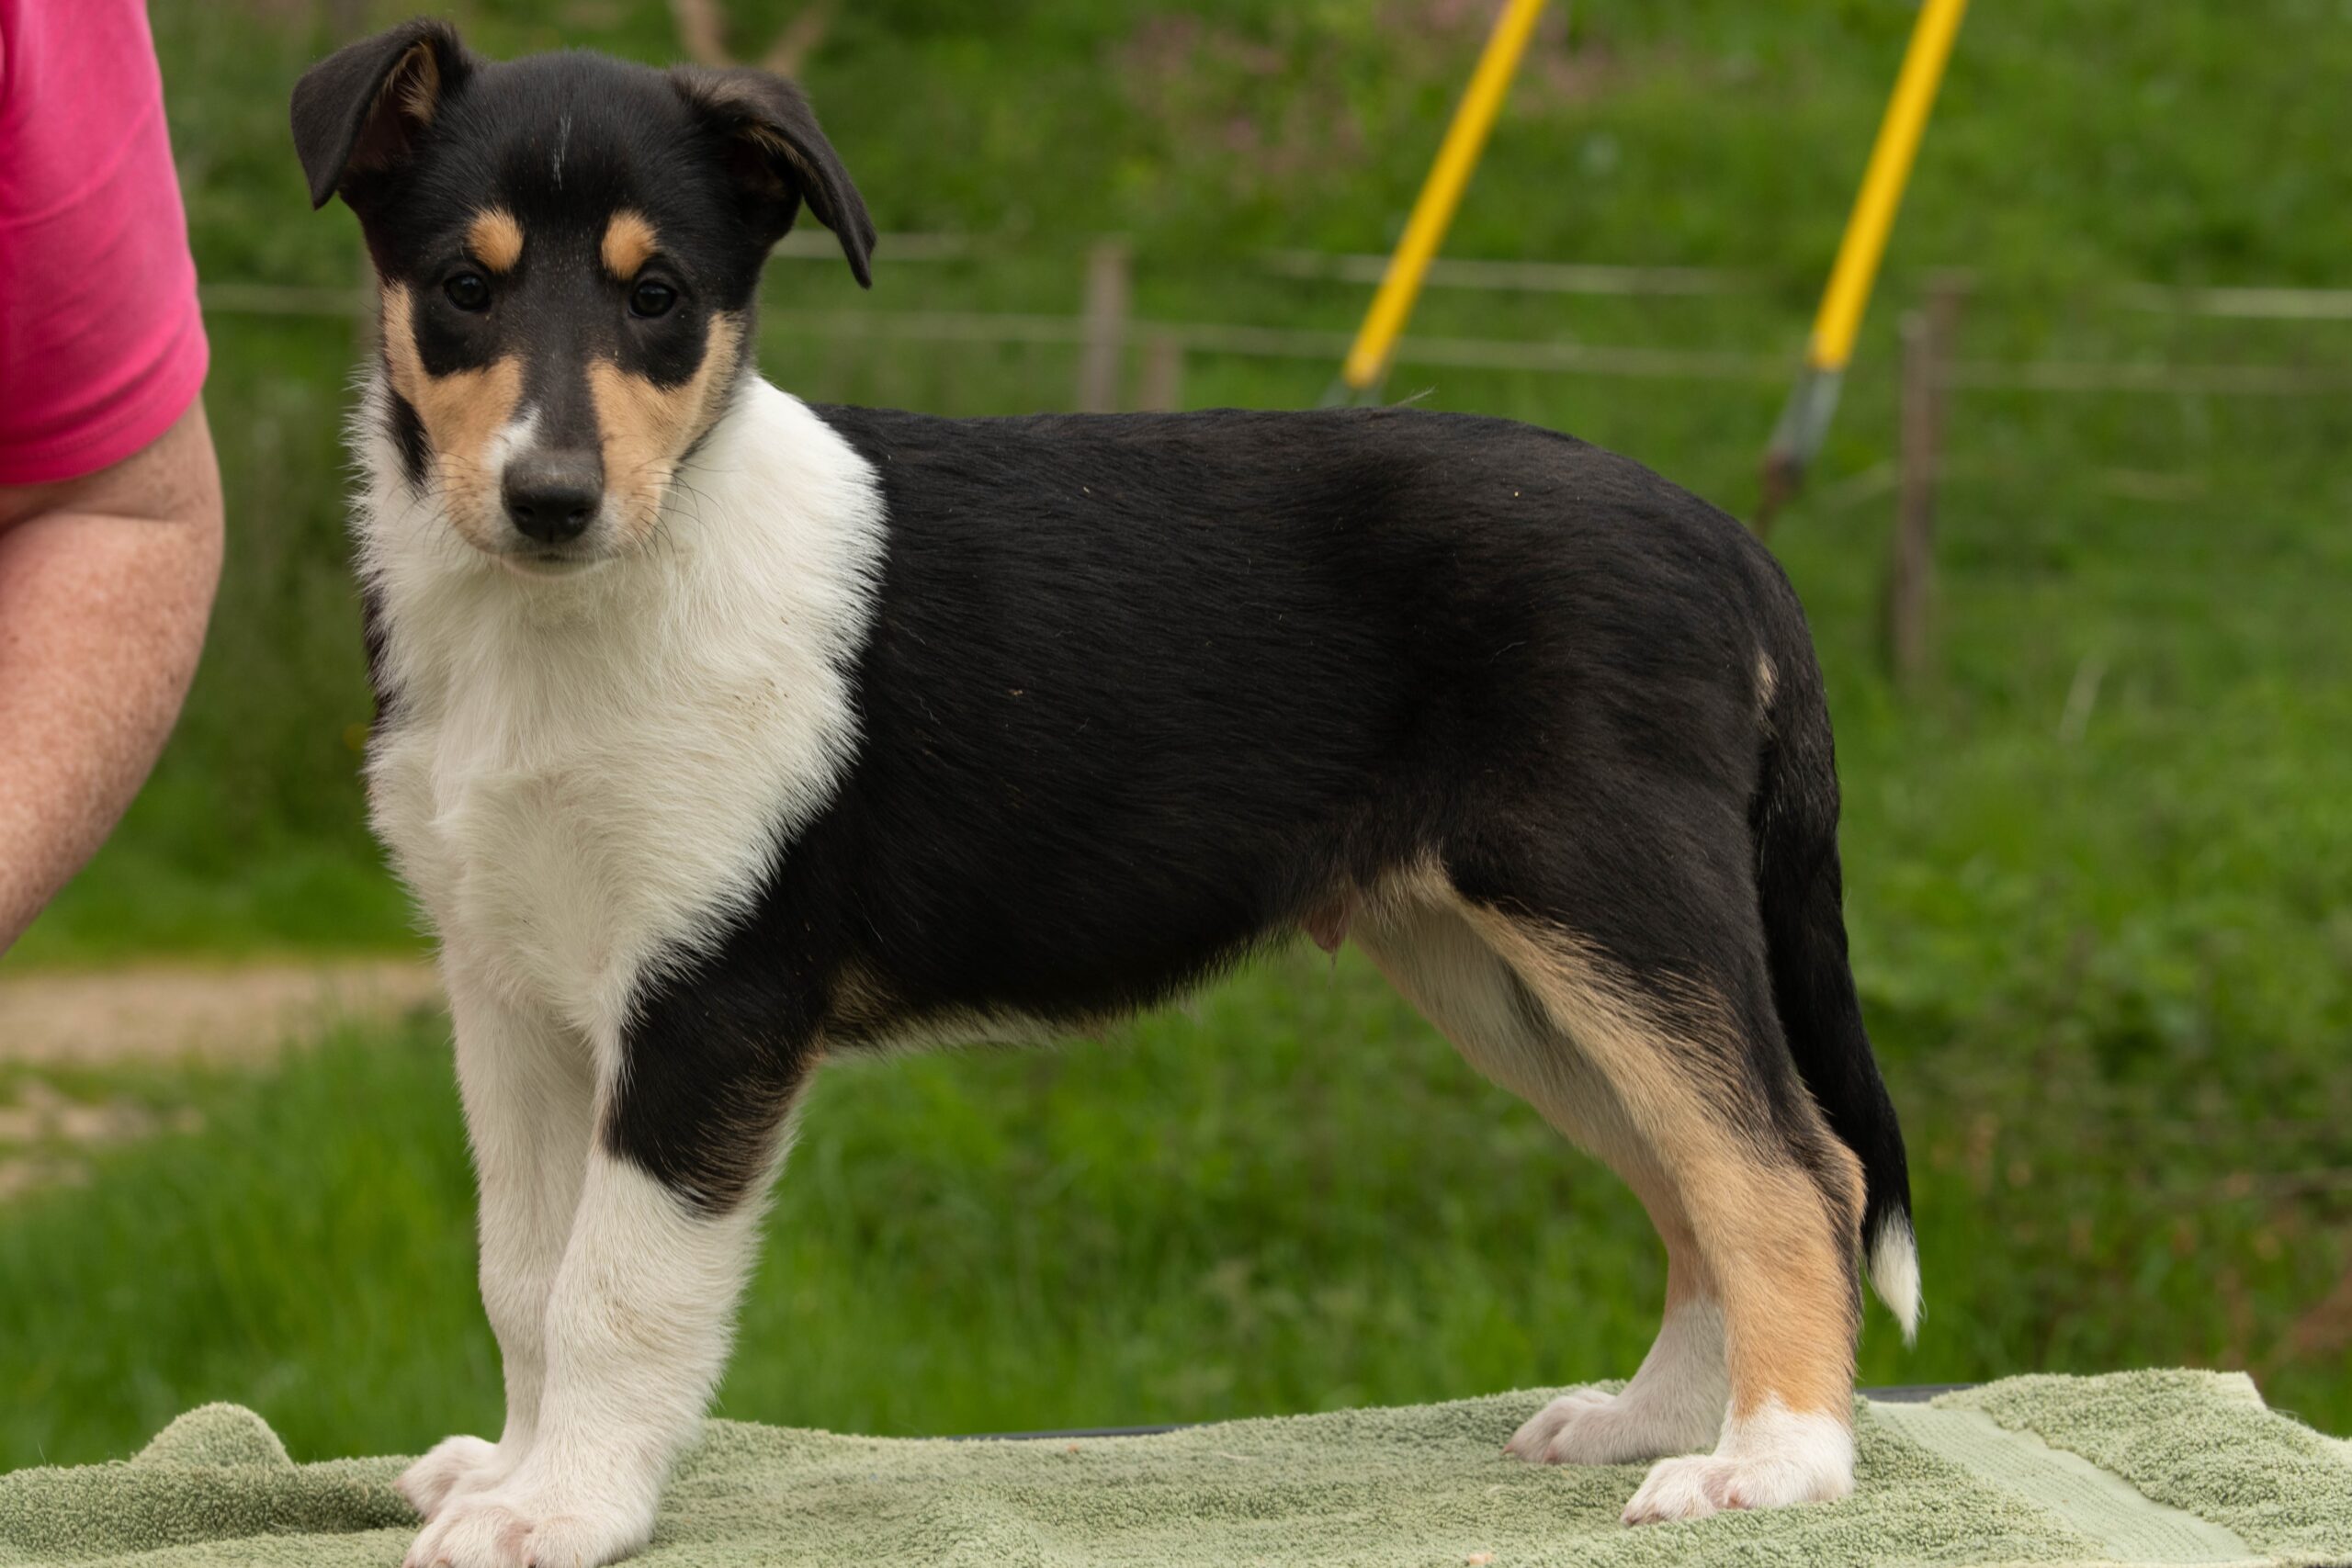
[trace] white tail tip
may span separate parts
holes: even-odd
[[[1906,1345],[1915,1343],[1920,1310],[1920,1272],[1915,1235],[1906,1218],[1898,1214],[1889,1217],[1881,1225],[1868,1250],[1868,1274],[1875,1292],[1899,1321]]]

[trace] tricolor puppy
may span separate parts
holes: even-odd
[[[441,24],[418,21],[336,52],[297,86],[293,130],[315,202],[340,194],[360,218],[382,286],[382,342],[355,427],[367,478],[356,525],[379,714],[367,764],[376,824],[438,933],[481,1188],[481,1288],[503,1355],[509,1411],[499,1440],[451,1438],[402,1478],[425,1520],[413,1564],[601,1564],[645,1544],[664,1478],[719,1377],[763,1202],[820,1061],[907,1043],[1055,1035],[1152,1005],[1302,927],[1328,947],[1352,939],[1469,1059],[1613,1167],[1647,1204],[1669,1258],[1665,1326],[1624,1393],[1570,1394],[1532,1416],[1510,1450],[1544,1463],[1657,1462],[1624,1509],[1634,1523],[1842,1496],[1854,1483],[1849,1413],[1860,1263],[1908,1328],[1918,1292],[1903,1145],[1857,1010],[1842,921],[1831,732],[1801,609],[1774,561],[1733,521],[1634,464],[1561,435],[1496,420],[1393,410],[965,420],[803,404],[754,372],[752,306],[764,256],[806,205],[865,281],[874,232],[858,193],[797,88],[754,71],[653,70],[581,53],[487,62]]]

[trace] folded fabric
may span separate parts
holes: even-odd
[[[1858,1401],[1859,1491],[1849,1500],[1627,1529],[1617,1519],[1645,1467],[1533,1467],[1502,1457],[1501,1442],[1555,1391],[1532,1391],[1431,1405],[1223,1423],[1159,1435],[1007,1441],[875,1438],[713,1420],[668,1490],[646,1566],[784,1564],[1305,1564],[1851,1565],[2352,1563],[2352,1448],[2267,1409],[2243,1375],[2162,1370],[2092,1377],[2019,1377],[1913,1404]],[[296,1465],[259,1416],[215,1404],[180,1416],[131,1461],[0,1475],[0,1564],[139,1563],[141,1568],[399,1563],[416,1522],[390,1484],[407,1461],[383,1457]]]

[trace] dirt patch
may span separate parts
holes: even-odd
[[[410,960],[368,960],[320,964],[260,964],[230,968],[153,967],[88,973],[0,975],[0,1061],[96,1066],[128,1059],[192,1056],[219,1061],[266,1057],[287,1043],[314,1036],[338,1021],[387,1020],[440,1002],[438,980],[431,966]]]
[[[202,1120],[195,1109],[151,1106],[112,1095],[97,1100],[79,1098],[43,1077],[40,1068],[58,1069],[63,1081],[74,1081],[77,1070],[142,1060],[264,1061],[288,1044],[311,1041],[340,1022],[383,1022],[442,1001],[437,977],[429,964],[376,959],[321,964],[277,964],[231,967],[158,966],[88,973],[0,975],[0,1066],[33,1070],[11,1073],[13,1090],[0,1097],[0,1203],[38,1189],[74,1185],[89,1179],[88,1156],[102,1146],[198,1129]]]
[[[87,1178],[87,1167],[76,1156],[95,1145],[130,1141],[162,1132],[192,1133],[201,1129],[202,1116],[191,1107],[164,1111],[119,1100],[95,1103],[74,1100],[39,1077],[28,1077],[18,1085],[16,1100],[0,1104],[0,1202],[40,1187],[77,1184]]]

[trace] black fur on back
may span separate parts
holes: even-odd
[[[790,1092],[814,1052],[888,1041],[933,1021],[1021,1017],[1071,1026],[1156,1003],[1397,867],[1434,858],[1467,896],[1542,916],[1589,936],[1634,974],[1699,978],[1724,989],[1753,1043],[1734,1070],[1763,1131],[1799,1129],[1809,1085],[1869,1164],[1874,1202],[1885,1174],[1857,1082],[1877,1083],[1858,1023],[1819,999],[1827,949],[1786,938],[1792,888],[1807,931],[1836,928],[1834,805],[1804,749],[1795,805],[1758,682],[1759,655],[1782,670],[1772,718],[1809,745],[1827,727],[1799,611],[1775,563],[1736,522],[1631,462],[1566,436],[1499,420],[1397,410],[960,420],[838,407],[820,412],[877,470],[889,519],[885,579],[856,680],[864,741],[836,799],[785,852],[756,909],[718,951],[646,995],[610,1143],[705,1202],[725,1206],[759,1179],[763,1148],[711,1135],[713,1113],[754,1126]],[[1773,931],[1770,986],[1735,950],[1755,937],[1759,890]]]

